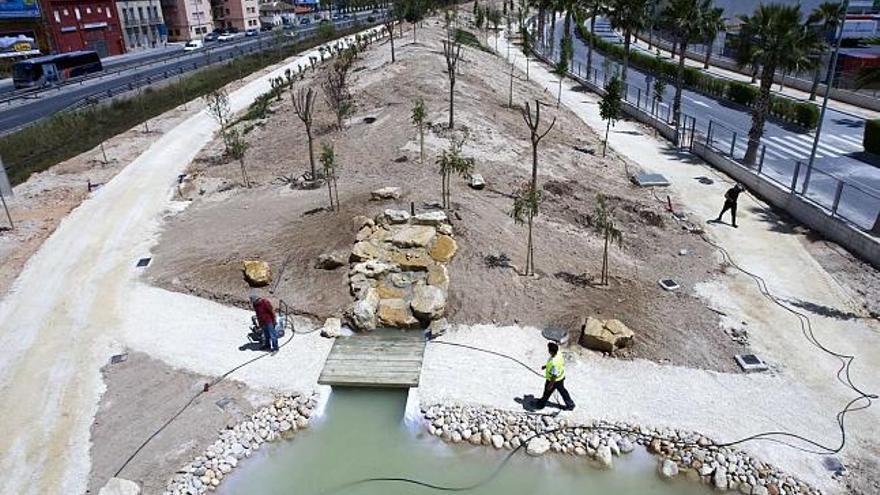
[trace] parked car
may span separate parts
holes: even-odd
[[[341,20],[342,16],[339,14],[335,14],[332,16],[332,20],[337,21],[337,20]]]
[[[184,51],[193,51],[198,50],[204,47],[204,42],[201,40],[195,39],[197,40],[191,40],[187,42],[184,46]]]
[[[273,31],[275,27],[276,26],[274,26],[270,24],[262,24],[260,30],[264,32]]]
[[[234,33],[224,33],[220,35],[219,35],[217,39],[220,42],[226,42],[234,40],[236,38],[236,34]]]
[[[245,36],[248,37],[254,37],[259,35],[259,30],[255,29],[249,29],[245,32]]]
[[[305,17],[300,20],[300,25],[308,25],[312,22],[311,21],[309,18]]]
[[[220,33],[216,32],[211,32],[204,36],[204,41],[206,42],[210,42],[217,41],[220,35]]]

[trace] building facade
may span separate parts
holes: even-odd
[[[47,26],[54,50],[58,52],[67,52],[79,50],[94,50],[102,57],[122,54],[125,50],[122,31],[114,0],[44,0],[45,15],[47,19]]]
[[[167,32],[168,41],[186,41],[203,38],[208,33],[214,30],[214,22],[210,0],[160,0]]]
[[[259,8],[259,19],[261,26],[281,26],[295,23],[296,14],[295,13],[295,8],[292,4],[282,1],[274,0],[272,1],[260,3]]]
[[[167,41],[167,33],[162,10],[159,0],[117,0],[117,12],[121,23],[126,51],[131,52],[163,46]]]
[[[260,17],[258,0],[212,0],[211,3],[215,27],[218,29],[235,29],[241,31],[260,28],[259,16]]]

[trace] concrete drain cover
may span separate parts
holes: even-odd
[[[734,356],[735,360],[742,369],[747,372],[767,371],[768,367],[760,358],[753,354],[739,354]]]
[[[836,457],[832,456],[824,457],[822,461],[825,468],[830,471],[836,473],[843,472],[845,468],[841,461]]]
[[[669,186],[670,182],[662,174],[656,173],[640,173],[633,176],[633,180],[638,186],[643,187],[665,186]]]
[[[674,291],[680,289],[680,285],[672,279],[662,279],[658,281],[660,286],[664,289],[668,291]]]
[[[215,404],[221,409],[225,410],[229,404],[233,403],[235,401],[231,398],[224,398],[219,400],[215,403]]]
[[[542,330],[542,336],[548,340],[564,345],[568,342],[569,336],[568,332],[563,329],[555,327],[547,327]]]
[[[113,364],[118,364],[126,361],[128,357],[128,353],[124,353],[122,354],[118,354],[111,357],[110,363]]]
[[[148,258],[143,258],[139,259],[136,265],[139,269],[140,268],[148,266],[151,261],[151,258],[147,257]]]
[[[703,176],[699,176],[694,178],[702,184],[706,185],[710,185],[714,184],[714,181],[710,178]]]

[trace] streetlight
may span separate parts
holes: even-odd
[[[827,71],[825,83],[825,92],[815,135],[808,162],[807,170],[802,190],[802,194],[806,194],[815,160],[816,155],[824,119],[830,94],[832,89],[833,79],[840,47],[843,36],[847,13],[849,4],[849,0],[844,0],[842,10],[842,17],[836,39],[834,50],[831,57]]]

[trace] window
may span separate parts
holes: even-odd
[[[86,8],[86,14],[91,14],[92,12],[91,8],[92,7],[88,6]]]
[[[112,18],[111,10],[112,9],[108,8],[106,10],[106,16],[108,19]]]
[[[61,23],[59,11],[55,9],[54,14],[54,18],[56,23]]]
[[[77,20],[79,20],[81,19],[81,15],[80,11],[78,7],[75,7],[74,9],[74,13]]]
[[[98,6],[97,8],[97,12],[100,13],[102,13],[102,7]]]

